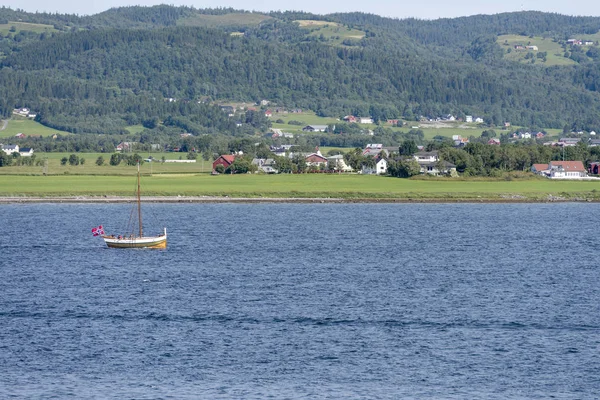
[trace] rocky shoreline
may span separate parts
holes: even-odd
[[[600,199],[590,198],[567,198],[559,196],[550,195],[540,198],[530,198],[520,195],[503,195],[495,198],[474,197],[458,198],[329,198],[284,197],[280,198],[256,197],[202,196],[146,196],[142,198],[142,203],[540,203],[563,202],[600,202]],[[136,201],[135,197],[107,196],[75,196],[53,197],[19,196],[0,197],[0,204],[37,203],[128,203]]]

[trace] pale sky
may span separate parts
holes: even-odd
[[[533,10],[558,13],[568,15],[600,16],[600,1],[582,0],[506,0],[502,1],[476,0],[432,0],[403,2],[388,0],[359,1],[355,0],[307,0],[294,2],[277,0],[242,1],[238,0],[183,0],[168,1],[154,0],[95,0],[83,1],[61,0],[4,0],[1,5],[15,9],[21,9],[31,12],[41,11],[85,15],[96,14],[114,7],[137,5],[150,6],[160,4],[184,5],[196,8],[207,8],[230,7],[237,9],[266,12],[271,11],[299,10],[320,14],[339,12],[361,11],[386,17],[401,18],[414,17],[424,19],[448,18],[480,14],[490,14],[526,10]]]

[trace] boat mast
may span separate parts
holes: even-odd
[[[139,233],[139,237],[143,237],[142,222],[141,206],[140,191],[140,164],[138,160],[137,167],[137,203],[138,211]]]

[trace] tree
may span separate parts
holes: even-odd
[[[101,156],[99,156],[96,161],[96,165],[100,166],[104,165],[104,161],[105,161],[103,157]]]
[[[197,153],[193,152],[188,152],[187,155],[187,159],[190,160],[196,160],[197,158]]]
[[[74,166],[79,165],[80,161],[79,157],[75,154],[71,154],[68,159],[69,165]]]
[[[115,153],[114,152],[111,156],[109,163],[112,166],[116,166],[120,164],[121,160],[121,154]]]
[[[64,158],[61,158],[60,162],[62,166],[65,166],[69,160],[67,157],[62,157]]]
[[[218,164],[215,168],[215,171],[220,174],[224,173],[225,172],[225,168],[222,164]]]
[[[407,178],[416,175],[420,174],[420,166],[416,160],[412,158],[407,158],[397,161],[393,161],[389,163],[388,168],[388,174],[396,177]]]
[[[401,145],[399,149],[400,154],[404,156],[411,156],[415,154],[418,150],[417,144],[412,140],[405,140]]]
[[[12,158],[9,157],[4,151],[0,150],[0,167],[9,166],[10,166],[12,162]]]

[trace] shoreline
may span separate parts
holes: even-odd
[[[600,199],[590,198],[565,198],[558,196],[549,196],[545,198],[528,198],[524,196],[515,195],[497,198],[486,198],[482,197],[472,198],[364,198],[344,198],[272,197],[240,197],[218,196],[147,196],[142,198],[142,203],[331,203],[335,204],[352,203],[460,203],[565,203],[569,202],[590,203],[599,203]],[[0,197],[0,204],[47,203],[114,204],[123,203],[132,203],[136,201],[136,197],[108,196],[83,196],[54,196],[50,197],[30,196],[20,196]]]

